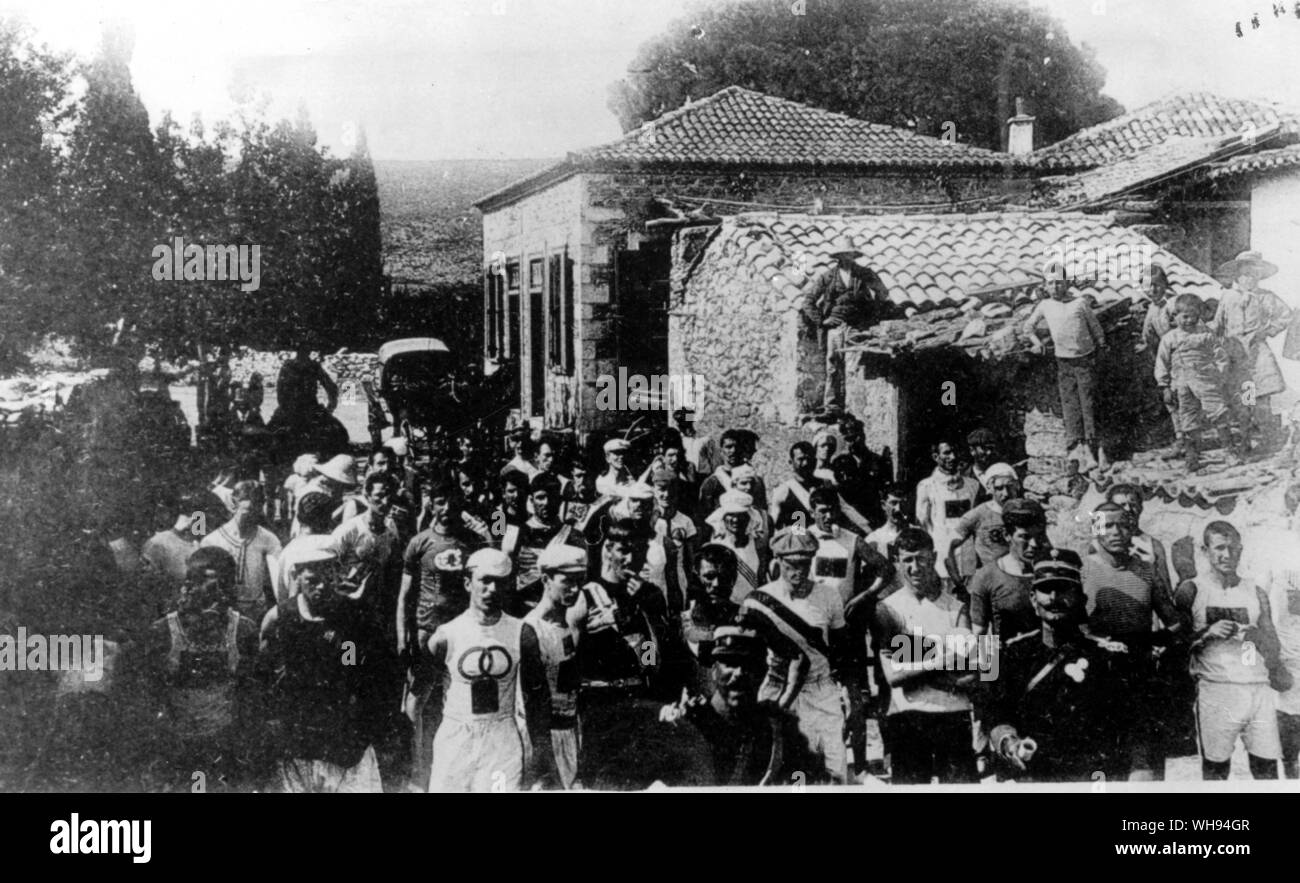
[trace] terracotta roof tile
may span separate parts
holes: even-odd
[[[1235,157],[1213,165],[1209,173],[1211,179],[1240,174],[1292,167],[1300,165],[1300,144],[1294,144],[1286,147],[1264,150],[1251,154]]]
[[[1219,138],[1242,134],[1248,122],[1262,129],[1280,122],[1288,132],[1300,132],[1300,117],[1287,111],[1280,111],[1259,102],[1225,97],[1203,92],[1191,92],[1171,96],[1082,131],[1032,153],[1032,159],[1041,168],[1087,168],[1128,159],[1173,137]]]
[[[1140,275],[1148,261],[1162,262],[1175,290],[1216,298],[1220,285],[1134,230],[1116,224],[1112,214],[1006,212],[1001,214],[920,216],[906,215],[840,217],[752,213],[725,219],[706,256],[723,278],[745,278],[746,273],[765,280],[785,296],[831,266],[830,243],[842,235],[861,251],[889,288],[892,301],[916,316],[908,326],[917,329],[931,322],[939,333],[924,346],[951,345],[973,314],[950,309],[972,300],[975,305],[1000,303],[1024,309],[1048,262],[1064,260],[1080,294],[1094,299],[1100,311],[1119,318],[1145,296]],[[989,335],[1012,320],[1005,318],[987,323]],[[971,341],[970,347],[984,346],[988,337]]]

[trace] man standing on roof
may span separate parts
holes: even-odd
[[[1050,297],[1038,302],[1022,328],[1034,353],[1043,353],[1044,347],[1037,335],[1037,329],[1044,321],[1048,327],[1057,362],[1059,392],[1068,436],[1067,449],[1072,456],[1080,442],[1086,447],[1079,459],[1082,469],[1090,469],[1098,465],[1098,435],[1096,422],[1094,393],[1097,387],[1097,354],[1105,342],[1103,330],[1084,297],[1070,298],[1071,281],[1066,278],[1062,266],[1051,266],[1046,284]]]
[[[865,256],[853,246],[845,236],[832,243],[830,256],[836,263],[815,278],[805,293],[802,313],[814,328],[825,329],[826,373],[822,411],[818,418],[823,422],[830,422],[844,412],[844,348],[851,333],[890,316],[893,312],[887,287],[875,272],[861,263]]]
[[[1216,278],[1232,286],[1224,294],[1210,327],[1210,331],[1235,339],[1243,355],[1236,374],[1233,393],[1240,407],[1243,431],[1243,447],[1249,452],[1252,429],[1259,434],[1260,454],[1272,453],[1280,443],[1278,421],[1272,413],[1271,396],[1284,391],[1286,386],[1276,359],[1268,345],[1268,340],[1286,330],[1292,317],[1292,310],[1275,294],[1260,287],[1258,282],[1277,273],[1278,267],[1262,259],[1260,252],[1245,252],[1216,268]]]

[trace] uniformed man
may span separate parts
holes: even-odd
[[[769,648],[769,671],[759,695],[794,713],[812,751],[819,756],[828,776],[836,783],[846,783],[848,774],[844,735],[845,716],[841,701],[841,689],[835,678],[854,681],[857,674],[854,666],[844,664],[848,653],[848,637],[843,603],[837,591],[812,579],[810,571],[820,543],[808,531],[784,530],[777,533],[772,542],[772,550],[779,564],[780,577],[750,594],[742,603],[741,623],[758,631]]]
[[[586,551],[572,546],[558,545],[542,549],[538,555],[537,564],[543,589],[540,601],[524,618],[525,628],[534,631],[545,668],[550,697],[549,721],[556,782],[565,789],[572,789],[576,785],[580,738],[577,703],[579,683],[578,648],[581,633],[578,627],[585,612],[582,597],[581,584],[587,568]]]
[[[711,690],[705,695],[691,695],[685,691],[680,702],[663,707],[662,719],[672,723],[688,721],[705,742],[714,774],[714,786],[777,786],[808,781],[824,781],[819,759],[813,758],[794,718],[774,702],[758,700],[758,688],[764,673],[765,647],[757,631],[730,624],[716,629],[711,660]]]
[[[489,548],[476,551],[465,564],[470,590],[470,609],[436,629],[426,645],[436,671],[446,680],[442,718],[434,739],[429,792],[492,792],[520,790],[540,772],[552,769],[548,687],[536,631],[519,620],[501,612],[512,571],[511,561],[503,552]],[[526,727],[532,743],[531,774],[526,776],[524,740],[515,713],[521,693]]]
[[[1001,649],[998,673],[979,700],[981,717],[990,735],[990,750],[1008,779],[1043,782],[1096,781],[1100,775],[1112,779],[1128,764],[1121,736],[1131,723],[1113,661],[1119,655],[1118,645],[1100,645],[1080,631],[1086,618],[1080,556],[1068,550],[1051,549],[1034,565],[1033,604],[1040,621],[1040,629],[1011,639]]]

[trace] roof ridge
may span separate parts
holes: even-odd
[[[1202,106],[1221,105],[1227,102],[1237,102],[1253,106],[1252,112],[1265,111],[1281,119],[1288,113],[1298,112],[1278,108],[1277,103],[1260,97],[1249,98],[1227,95],[1207,90],[1172,90],[1162,96],[1109,119],[1080,130],[1058,141],[1034,151],[1031,156],[1050,159],[1054,153],[1061,152],[1063,147],[1083,141],[1090,136],[1124,127],[1143,117],[1154,117],[1161,109],[1196,109],[1195,105],[1199,102]],[[1181,136],[1210,138],[1214,136]],[[1172,136],[1166,135],[1161,142],[1165,141]]]

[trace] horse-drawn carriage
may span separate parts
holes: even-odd
[[[362,384],[369,402],[371,435],[375,436],[386,425],[394,426],[394,434],[405,438],[414,456],[421,458],[435,456],[464,433],[499,435],[510,400],[510,389],[502,371],[490,377],[466,367],[441,340],[429,336],[389,341],[379,348],[378,392],[370,383]]]

